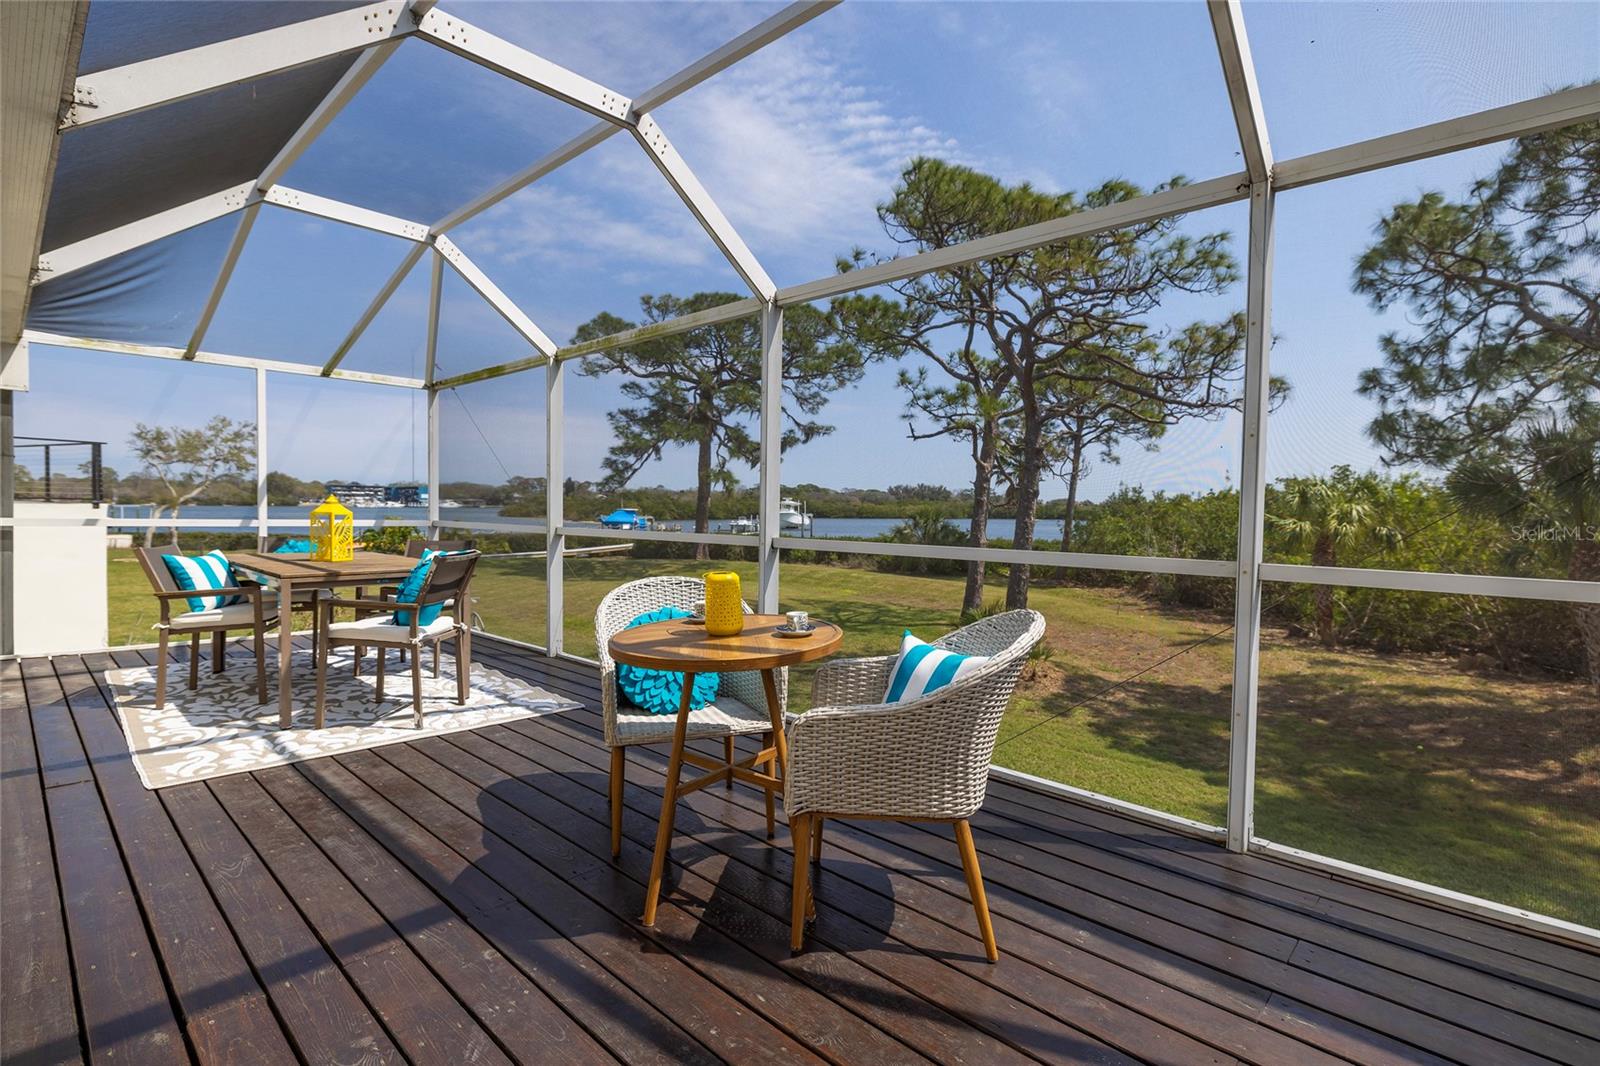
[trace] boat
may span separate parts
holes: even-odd
[[[812,523],[812,516],[803,503],[790,498],[785,498],[781,500],[778,512],[778,520],[780,529],[789,530],[809,530]]]
[[[650,530],[656,524],[653,516],[641,515],[636,508],[619,507],[609,514],[599,517],[598,521],[605,529]]]
[[[754,534],[758,532],[759,522],[757,516],[739,516],[730,520],[728,527],[728,532],[736,534]]]

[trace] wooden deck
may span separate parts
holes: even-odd
[[[655,930],[638,927],[665,761],[656,752],[631,753],[623,859],[608,857],[606,773],[594,672],[486,639],[474,643],[483,661],[588,701],[586,710],[150,793],[138,783],[99,674],[150,652],[3,662],[2,1057],[7,1064],[78,1061],[148,1063],[855,1062],[1019,1063],[1028,1061],[1600,1063],[1600,956],[1258,857],[1241,857],[1134,821],[996,782],[974,824],[1003,958],[984,963],[953,842],[937,827],[830,823],[816,894],[818,921],[808,952],[791,958],[787,942],[789,852],[785,832],[769,845],[758,793],[707,789],[682,801],[668,889]]]

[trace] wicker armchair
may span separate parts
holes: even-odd
[[[1028,653],[1044,634],[1044,618],[1036,611],[1016,610],[982,619],[934,641],[937,647],[990,658],[980,669],[923,697],[894,704],[882,703],[896,656],[825,662],[814,677],[813,709],[793,721],[788,730],[789,773],[785,780],[785,807],[795,847],[791,948],[803,947],[804,923],[812,911],[807,867],[820,855],[822,828],[825,818],[866,818],[953,823],[986,954],[992,963],[998,956],[968,819],[983,804],[998,728]]]
[[[671,744],[677,716],[651,714],[626,704],[620,705],[615,663],[606,649],[611,638],[641,613],[669,606],[690,610],[705,597],[704,582],[696,577],[652,577],[629,582],[609,592],[600,603],[595,618],[605,743],[610,749],[611,848],[613,856],[620,855],[622,807],[626,747],[641,744]],[[772,748],[772,727],[761,676],[756,672],[722,673],[717,701],[689,714],[685,740],[724,738],[726,762],[733,763],[734,736],[747,733],[762,733],[762,749]],[[786,706],[787,670],[774,670],[780,710]],[[772,793],[767,791],[768,838],[773,837],[775,820]],[[743,612],[753,613],[747,602]]]

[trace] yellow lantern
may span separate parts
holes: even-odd
[[[353,558],[353,513],[341,504],[334,495],[329,495],[324,503],[311,511],[309,531],[313,547],[311,558],[318,561],[343,562]]]
[[[710,571],[703,575],[705,590],[705,627],[709,636],[732,636],[742,632],[744,622],[739,574],[731,571]]]

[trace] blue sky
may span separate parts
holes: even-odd
[[[662,125],[779,285],[820,276],[851,246],[890,251],[873,212],[907,158],[930,153],[1052,190],[1080,189],[1117,176],[1147,185],[1181,174],[1197,180],[1239,169],[1236,141],[1207,21],[1200,3],[882,3],[849,2],[658,111]],[[1600,76],[1600,4],[1245,4],[1274,151],[1281,159],[1497,105]],[[632,316],[642,293],[742,290],[737,278],[632,140],[619,136],[451,235],[558,343],[599,310]],[[591,124],[585,116],[436,49],[408,42],[286,177],[285,184],[430,222]],[[1500,156],[1495,146],[1283,194],[1279,199],[1274,366],[1297,390],[1270,427],[1270,477],[1376,461],[1362,431],[1372,411],[1352,390],[1386,323],[1349,291],[1351,264],[1386,208],[1425,189],[1458,190]],[[270,208],[263,211],[205,344],[208,349],[319,363],[330,353],[407,249],[397,240]],[[448,10],[623,92],[636,93],[777,9],[777,4],[446,4]],[[18,405],[19,433],[105,437],[114,466],[129,467],[122,444],[132,423],[193,420],[196,409],[253,417],[250,374],[51,349],[36,353],[33,391]],[[271,377],[270,464],[304,477],[420,477],[422,402],[401,390]],[[970,475],[960,447],[905,441],[891,367],[878,367],[855,389],[837,395],[825,416],[838,430],[786,458],[784,479],[861,487],[923,480],[963,486]],[[532,373],[471,387],[445,399],[443,475],[484,481],[543,470],[542,374]],[[1132,448],[1091,470],[1084,495],[1095,499],[1124,482],[1177,490],[1215,489],[1237,479],[1238,425],[1227,419],[1179,428],[1154,453]],[[182,237],[181,279],[118,307],[181,344],[232,225],[224,221]],[[447,373],[521,357],[527,346],[448,271],[439,361]],[[415,374],[422,358],[428,268],[424,260],[348,358],[350,368]],[[568,389],[567,460],[574,477],[597,475],[616,383],[574,376]],[[1235,204],[1189,217],[1188,230],[1231,230],[1241,257],[1246,214]],[[1243,304],[1243,291],[1167,307],[1166,314],[1217,317]],[[687,484],[690,456],[671,453],[640,481]]]

